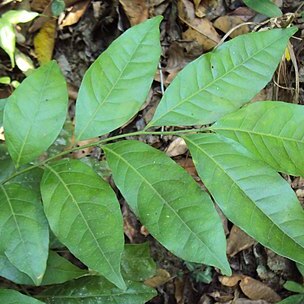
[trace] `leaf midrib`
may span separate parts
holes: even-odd
[[[153,186],[141,173],[124,158],[118,154],[108,147],[103,147],[104,150],[107,150],[114,154],[117,157],[133,170],[152,190],[160,199],[176,216],[181,222],[190,232],[190,234],[193,234],[195,238],[199,240],[209,252],[209,254],[219,262],[219,265],[222,265],[222,270],[226,269],[226,267],[217,257],[217,252],[213,253],[210,249],[209,246],[206,245],[204,241],[199,238],[194,231],[192,231],[191,227],[188,226],[186,222],[184,222],[182,218],[176,212],[171,206]]]
[[[236,132],[247,133],[260,136],[263,137],[268,137],[273,138],[279,140],[281,140],[293,142],[300,144],[304,144],[304,139],[299,140],[292,138],[290,138],[273,134],[261,132],[254,131],[246,129],[242,129],[230,127],[212,127],[211,126],[210,131],[211,129],[215,131],[219,130],[226,131],[232,131]]]
[[[247,194],[239,185],[228,173],[213,157],[206,152],[197,144],[191,140],[190,141],[189,137],[185,137],[187,141],[188,141],[193,145],[200,151],[204,154],[211,160],[215,163],[216,166],[218,166],[232,182],[233,184],[237,185],[238,188],[253,205],[256,208],[271,221],[271,223],[277,227],[280,231],[295,243],[302,248],[303,248],[297,241],[293,239],[293,237],[288,234],[278,226],[278,224],[273,221],[268,215],[269,214],[264,213],[264,211],[259,208],[259,206],[254,203],[254,202]]]
[[[31,124],[30,127],[28,129],[23,141],[17,158],[16,167],[19,167],[20,161],[26,144],[29,136],[34,124],[35,124],[37,117],[37,113],[39,113],[42,102],[42,98],[44,89],[49,80],[50,74],[52,72],[53,68],[54,65],[52,64],[48,70],[43,84],[40,89],[39,99],[38,97],[39,102],[38,106],[35,112],[33,118],[34,118],[31,122],[30,120]]]
[[[94,240],[99,250],[107,263],[110,267],[113,272],[120,282],[121,280],[112,266],[108,259],[105,255],[96,238],[89,224],[86,220],[79,206],[78,205],[77,201],[74,196],[70,190],[67,186],[67,185],[61,177],[59,173],[50,166],[49,166],[45,164],[45,167],[51,171],[58,179],[61,183],[77,208],[79,213],[81,216],[87,228]]]
[[[100,110],[100,109],[103,105],[105,103],[109,100],[108,99],[114,90],[117,85],[118,82],[121,81],[123,73],[124,73],[126,69],[130,64],[134,56],[138,49],[141,45],[143,41],[150,32],[150,31],[151,30],[147,31],[138,44],[130,56],[130,59],[128,60],[123,68],[119,74],[119,75],[114,83],[101,103],[99,103],[91,118],[92,119],[89,119],[87,123],[83,129],[79,134],[77,137],[77,140],[80,140],[82,135],[87,129],[92,122],[94,121],[97,114]],[[109,50],[106,50],[105,53],[107,54]],[[92,70],[93,68],[95,66],[92,66]],[[90,80],[91,82],[91,78],[90,76]],[[111,58],[113,61],[112,57]],[[96,97],[95,93],[94,94]]]
[[[22,243],[24,248],[26,248],[25,242],[20,229],[17,218],[16,219],[16,214],[14,211],[11,200],[4,186],[2,185],[0,185],[0,187],[5,196],[7,202],[14,220],[15,224],[16,227],[19,235],[19,239],[20,239]],[[31,261],[28,250],[25,250],[25,254],[26,258],[27,261]],[[4,253],[6,257],[12,265],[18,269],[10,260],[4,252]],[[33,273],[32,274],[35,272],[33,270],[31,266],[31,268]],[[31,279],[33,279],[32,276]],[[34,278],[37,279],[37,278],[38,277]],[[34,281],[36,281],[35,279]],[[30,266],[30,263],[29,264]]]
[[[279,37],[281,38],[275,40],[268,44],[262,49],[256,52],[245,60],[239,64],[235,66],[230,70],[226,72],[222,75],[220,77],[216,78],[212,81],[186,98],[181,100],[181,101],[171,108],[166,111],[165,113],[155,120],[153,122],[153,120],[147,125],[150,127],[155,126],[155,123],[160,120],[168,114],[168,113],[173,111],[181,105],[187,101],[203,91],[231,73],[238,68],[242,66],[248,61],[255,57],[258,54],[262,52],[270,46],[271,46],[278,41],[282,39],[282,37]],[[213,55],[218,55],[218,53],[213,53]],[[164,98],[168,98],[165,93]]]

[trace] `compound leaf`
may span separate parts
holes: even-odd
[[[0,254],[6,256],[9,261],[20,271],[25,273],[31,278],[35,285],[40,285],[46,268],[46,263],[48,255],[48,251],[49,235],[48,226],[39,197],[34,191],[17,184],[8,184],[10,185],[0,186],[0,237],[1,241],[0,248]]]
[[[108,184],[104,181],[88,166],[80,161],[66,159],[47,166],[41,184],[41,190],[45,212],[52,230],[61,243],[68,247],[72,253],[90,268],[98,272],[104,276],[119,287],[124,289],[125,285],[120,273],[120,264],[124,243],[122,217],[120,210],[119,204],[113,191]]]
[[[256,102],[245,107],[234,113],[228,115],[219,120],[212,128],[215,131],[238,142],[252,152],[255,156],[271,165],[275,170],[297,176],[299,175],[304,176],[304,131],[301,127],[304,123],[304,106],[273,101],[275,102]]]
[[[237,142],[215,134],[197,134],[184,137],[190,150],[199,175],[221,209],[228,218],[247,233],[265,246],[282,255],[304,264],[304,212],[295,194],[285,180],[267,164],[257,159],[247,150]]]
[[[254,10],[259,13],[264,15],[268,17],[275,17],[282,16],[282,12],[277,5],[276,5],[270,0],[243,0],[243,1],[246,5]]]
[[[36,70],[20,84],[14,93],[8,98],[4,113],[4,127],[6,140],[9,152],[16,166],[27,163],[35,159],[51,145],[57,137],[64,123],[66,116],[68,100],[68,96],[66,84],[63,76],[56,62],[52,61]]]
[[[286,47],[289,37],[296,32],[296,28],[290,28],[286,29],[276,29],[263,32],[252,33],[240,36],[222,45],[213,51],[203,55],[199,58],[186,66],[176,77],[166,91],[160,103],[152,120],[147,127],[169,125],[173,126],[209,124],[228,113],[233,112],[247,102],[259,92],[268,82],[271,78],[279,62]]]
[[[183,169],[163,153],[143,143],[136,141],[123,141],[107,145],[103,147],[116,184],[132,209],[142,223],[155,238],[170,251],[179,257],[186,260],[215,266],[221,269],[223,273],[231,274],[225,253],[226,243],[221,221],[210,198]]]
[[[127,281],[127,289],[123,291],[101,277],[95,276],[91,276],[89,277],[85,277],[60,285],[48,288],[39,295],[37,297],[48,303],[65,304],[90,304],[94,303],[103,304],[115,304],[119,303],[128,304],[144,304],[158,294],[155,290],[138,282]]]
[[[1,303],[10,304],[16,304],[20,303],[25,304],[42,304],[44,303],[40,301],[31,297],[24,295],[15,290],[9,289],[0,289],[0,299]]]
[[[76,105],[76,129],[75,131],[77,138],[81,140],[94,137],[108,133],[124,124],[134,116],[140,109],[146,98],[155,74],[161,51],[159,40],[159,24],[162,18],[158,16],[143,23],[132,27],[112,43],[106,51],[102,53],[85,74],[80,88]]]

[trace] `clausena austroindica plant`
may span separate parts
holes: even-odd
[[[304,265],[304,212],[294,192],[278,172],[299,176],[304,176],[304,130],[300,127],[304,122],[304,110],[302,106],[278,101],[249,102],[269,82],[281,59],[290,37],[297,31],[294,27],[256,32],[240,36],[225,43],[187,65],[167,88],[152,119],[143,131],[113,136],[107,135],[126,123],[139,112],[146,99],[159,63],[161,51],[159,32],[160,17],[155,17],[129,29],[113,42],[93,63],[84,76],[76,103],[75,128],[75,142],[104,136],[85,146],[99,146],[104,154],[116,186],[132,210],[153,237],[172,253],[183,260],[214,266],[223,274],[228,276],[232,273],[226,255],[226,241],[221,219],[213,204],[217,204],[230,221],[241,228],[257,241],[281,255]],[[117,197],[110,185],[82,160],[69,158],[69,153],[84,147],[75,146],[47,158],[41,157],[55,141],[62,129],[67,115],[68,97],[66,84],[56,61],[44,65],[27,77],[9,98],[0,102],[6,141],[1,144],[0,229],[0,275],[18,284],[33,285],[53,285],[29,300],[33,303],[88,303],[90,298],[99,303],[144,303],[156,295],[155,290],[143,284],[143,276],[131,276],[125,265],[138,250],[124,244],[123,219]],[[146,135],[180,135],[187,144],[198,173],[209,192],[204,191],[185,170],[163,152],[137,140],[126,140],[126,136]],[[54,251],[48,235],[53,236],[88,268],[80,269]],[[13,291],[1,290],[0,297],[2,301],[25,296]]]

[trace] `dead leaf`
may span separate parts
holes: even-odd
[[[268,301],[260,300],[251,300],[244,298],[238,298],[233,301],[233,304],[269,304],[269,302]]]
[[[225,276],[221,276],[219,277],[219,281],[220,281],[222,285],[229,287],[233,287],[237,285],[239,281],[241,281],[242,280],[244,276],[242,275],[233,275],[229,277]]]
[[[242,291],[246,296],[252,300],[264,300],[273,303],[279,302],[281,299],[279,295],[272,289],[266,285],[261,282],[250,277],[247,276],[242,279],[240,283],[240,287]]]
[[[86,0],[77,3],[74,5],[73,5],[71,9],[66,16],[62,21],[60,25],[60,28],[76,24],[84,14],[86,11],[91,1],[90,0]]]
[[[40,64],[41,65],[50,61],[52,58],[55,43],[56,31],[56,26],[57,22],[56,19],[50,19],[50,20],[46,22],[34,38],[34,46],[36,55]]]
[[[234,225],[231,230],[227,242],[227,253],[229,256],[233,256],[237,254],[239,252],[252,246],[255,242],[255,241],[242,230],[236,226]]]
[[[177,163],[185,169],[196,181],[200,180],[198,176],[197,172],[192,159],[190,158],[184,158],[177,160]]]
[[[184,154],[188,149],[186,144],[184,140],[182,138],[178,137],[179,138],[174,139],[170,144],[166,150],[166,154],[171,157],[172,157]]]
[[[214,27],[220,30],[225,33],[227,33],[232,29],[243,23],[243,20],[238,16],[231,16],[225,15],[227,16],[222,16],[216,19],[214,23]],[[232,38],[249,32],[249,28],[248,25],[244,25],[240,27],[239,27],[231,32],[229,36]]]
[[[93,151],[94,147],[90,146],[91,147],[86,147],[87,144],[91,144],[98,141],[100,139],[98,138],[94,138],[90,139],[77,142],[77,147],[83,147],[83,148],[73,152],[72,155],[72,157],[78,159],[84,157],[88,155]]]
[[[131,25],[132,26],[140,23],[146,20],[149,16],[148,5],[147,0],[119,0],[119,1],[123,8],[126,14]]]
[[[50,4],[51,0],[32,0],[31,3],[31,9],[34,11],[40,12],[40,13],[44,11],[46,7]]]
[[[220,40],[220,36],[219,35],[214,28],[211,22],[206,18],[199,18],[195,16],[194,4],[188,0],[178,0],[178,15],[181,21],[189,27],[182,35],[184,40],[193,40],[197,41],[201,45],[202,45],[205,50],[209,50],[216,46]]]
[[[171,279],[171,277],[170,273],[163,269],[157,269],[156,274],[155,276],[144,281],[144,284],[150,287],[155,288],[166,283],[167,282]]]

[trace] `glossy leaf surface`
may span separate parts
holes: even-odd
[[[256,102],[245,107],[234,113],[228,115],[224,117],[211,127],[213,130],[240,143],[249,150],[256,156],[271,165],[275,170],[297,176],[299,175],[304,176],[304,129],[298,126],[304,125],[304,106],[273,101],[275,102]]]
[[[47,223],[40,200],[37,194],[29,189],[17,184],[9,184],[11,185],[0,186],[0,237],[1,241],[0,246],[0,254],[6,256],[9,261],[19,270],[25,273],[31,278],[35,285],[39,285],[42,280],[45,271],[48,254],[49,232]]]
[[[91,138],[108,133],[124,124],[134,116],[140,109],[146,98],[155,74],[161,51],[159,39],[159,24],[162,18],[159,16],[131,28],[114,41],[105,52],[103,52],[87,71],[84,77],[80,88],[76,105],[76,137],[81,140]]]
[[[37,297],[47,303],[52,304],[123,304],[144,304],[158,294],[155,290],[142,284],[142,283],[127,281],[127,289],[123,291],[101,277],[92,276],[78,279],[74,281],[68,282],[65,284],[48,288],[41,294]]]
[[[169,250],[182,259],[215,266],[221,269],[223,273],[230,274],[230,269],[225,255],[226,242],[221,222],[210,198],[183,169],[163,153],[143,143],[136,141],[122,141],[117,143],[104,146],[104,150],[116,184],[130,206],[141,222],[156,239]]]
[[[64,258],[59,255],[54,251],[50,251],[48,257],[46,270],[41,283],[40,284],[41,286],[45,285],[58,284],[80,277],[88,273],[87,271],[79,268],[74,265]],[[34,284],[30,277],[24,273],[20,271],[9,261],[5,255],[0,255],[0,276],[1,276],[17,284],[34,285]]]
[[[166,91],[160,103],[152,120],[147,126],[169,126],[210,124],[227,113],[233,112],[256,95],[270,80],[277,66],[286,47],[289,37],[296,32],[296,28],[289,28],[287,29],[279,29],[242,35],[222,45],[213,51],[203,55],[186,66],[175,78]]]
[[[46,150],[54,141],[60,132],[66,117],[68,97],[66,85],[64,78],[58,66],[55,61],[51,62],[39,68],[35,71],[21,83],[13,94],[8,98],[4,113],[4,125],[6,140],[9,152],[17,167],[33,160]],[[30,98],[25,97],[30,96]]]
[[[119,204],[113,191],[108,184],[101,179],[90,167],[79,161],[66,159],[48,166],[44,174],[41,184],[41,190],[45,212],[52,230],[62,244],[67,246],[74,255],[90,268],[96,271],[121,288],[125,286],[120,273],[120,264],[124,243],[122,217]]]
[[[251,8],[257,12],[262,14],[268,17],[277,17],[282,15],[282,13],[278,6],[274,4],[271,0],[243,0],[243,1],[247,6]]]
[[[14,290],[10,289],[0,289],[0,299],[1,303],[10,304],[21,304],[19,303],[26,304],[41,304],[44,303],[40,301],[31,297],[24,295]]]
[[[282,255],[304,264],[304,212],[295,194],[291,189],[289,185],[281,176],[265,163],[257,159],[247,150],[238,143],[230,139],[214,134],[197,134],[184,137],[190,150],[199,175],[221,209],[228,218],[247,233],[265,246]]]

